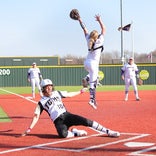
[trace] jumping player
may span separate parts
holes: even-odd
[[[82,80],[82,85],[84,88],[88,87],[90,79],[90,77],[88,73]],[[97,86],[102,86],[101,82],[100,84],[99,75],[97,78]]]
[[[56,91],[54,90],[54,86],[51,80],[49,79],[45,79],[41,81],[41,86],[43,94],[43,96],[38,103],[34,113],[34,116],[31,123],[29,127],[22,135],[23,136],[27,135],[36,124],[37,123],[42,112],[44,110],[48,113],[55,126],[56,129],[59,136],[59,137],[64,138],[72,137],[77,136],[83,136],[87,135],[87,132],[83,130],[79,130],[75,128],[73,128],[70,132],[69,128],[72,126],[81,125],[91,127],[96,130],[106,133],[108,136],[113,137],[119,137],[120,135],[120,133],[115,131],[113,131],[104,127],[95,121],[93,121],[84,117],[74,114],[71,113],[67,111],[62,101],[62,98],[71,97],[73,97],[82,93],[85,92],[85,88],[81,89],[80,91],[74,92],[60,91]]]
[[[139,78],[139,71],[136,64],[135,65],[133,57],[130,57],[128,63],[125,64],[121,69],[121,77],[123,81],[124,79],[125,83],[125,101],[129,100],[128,99],[128,94],[130,85],[134,86],[133,87],[135,96],[137,101],[141,100],[140,99],[138,95],[137,83],[136,82],[136,77]]]
[[[82,27],[83,31],[84,32],[88,47],[88,54],[86,59],[84,63],[84,65],[85,69],[89,72],[90,82],[89,80],[90,88],[89,90],[90,94],[90,99],[89,104],[95,109],[97,109],[96,95],[97,77],[98,77],[99,65],[101,53],[103,50],[104,36],[106,29],[105,31],[105,27],[101,19],[100,15],[95,15],[95,18],[96,20],[99,24],[101,28],[101,32],[100,34],[95,30],[89,33],[81,18],[78,19],[79,22],[81,27]]]
[[[28,82],[32,83],[31,84],[32,90],[32,98],[35,99],[35,87],[37,87],[41,97],[42,95],[42,93],[40,85],[40,81],[42,78],[42,74],[41,76],[40,70],[37,66],[35,62],[33,63],[32,64],[32,68],[29,68],[27,75]]]

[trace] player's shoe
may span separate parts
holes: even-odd
[[[128,98],[127,97],[123,100],[128,101]]]
[[[73,134],[74,132],[74,136],[86,136],[87,134],[88,133],[84,130],[79,130],[75,128],[74,128],[70,131],[72,131]]]
[[[128,94],[125,94],[125,101],[128,101]]]
[[[103,85],[99,82],[98,81],[97,86],[101,86]]]
[[[136,97],[136,101],[140,101],[140,100],[139,96],[137,99]]]
[[[97,104],[95,99],[90,99],[90,100],[88,104],[95,109],[97,109]]]
[[[85,77],[84,79],[83,77],[82,82],[82,86],[85,88],[89,87],[88,86],[88,82]]]
[[[35,99],[33,97],[29,96],[25,98],[32,100],[33,99]]]
[[[107,129],[107,133],[109,137],[119,137],[120,135],[120,133],[116,131],[108,130]]]

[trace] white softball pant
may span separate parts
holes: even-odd
[[[31,80],[31,84],[33,97],[35,97],[35,87],[37,87],[39,92],[40,92],[41,97],[42,95],[42,90],[41,92],[40,82],[39,78],[34,78],[32,79]]]
[[[134,90],[134,92],[138,92],[137,87],[136,80],[135,76],[134,78],[125,78],[125,92],[128,93],[130,85],[132,85]]]
[[[85,69],[89,72],[90,82],[90,88],[95,88],[94,85],[94,84],[97,80],[99,68],[99,64],[95,61],[90,60],[86,60],[84,63],[84,65]]]

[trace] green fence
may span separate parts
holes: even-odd
[[[34,62],[38,63],[37,64],[37,65],[42,66],[57,65],[61,64],[60,63],[60,61],[59,57],[55,56],[57,57],[52,56],[54,57],[0,57],[0,66],[29,66]]]
[[[74,86],[81,85],[81,80],[87,73],[84,69],[83,65],[78,65],[80,66],[38,66],[43,76],[43,78],[47,78],[52,79],[54,84],[58,86]],[[27,72],[30,67],[31,66],[1,66],[0,69],[0,87],[5,87],[26,86],[30,86],[30,85],[27,81]],[[102,71],[104,75],[104,77],[101,82],[104,85],[121,85],[125,83],[121,80],[120,72],[121,66],[122,65],[100,65],[100,71]],[[138,67],[140,71],[140,75],[144,80],[144,84],[156,84],[156,64],[140,64],[142,65],[138,65]]]

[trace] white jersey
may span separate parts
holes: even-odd
[[[28,70],[28,74],[30,77],[30,79],[39,78],[40,74],[40,69],[36,67],[37,68],[31,68]]]
[[[62,101],[62,98],[65,98],[67,95],[67,91],[53,91],[51,96],[49,97],[43,96],[39,102],[37,107],[35,111],[35,114],[39,114],[44,110],[48,113],[50,117],[53,121],[57,119],[62,113],[66,112],[66,109]]]
[[[88,54],[86,60],[92,60],[97,62],[98,64],[100,62],[101,50],[101,48],[97,49],[95,48],[97,48],[103,45],[104,39],[104,35],[100,35],[98,39],[95,41],[94,46],[95,47],[92,47],[97,50],[89,51],[88,50]],[[89,34],[88,34],[85,36],[88,44],[89,41]]]
[[[136,74],[138,71],[137,65],[134,63],[131,65],[128,63],[127,63],[120,69],[125,72],[124,73],[125,78],[135,78],[136,76]]]

